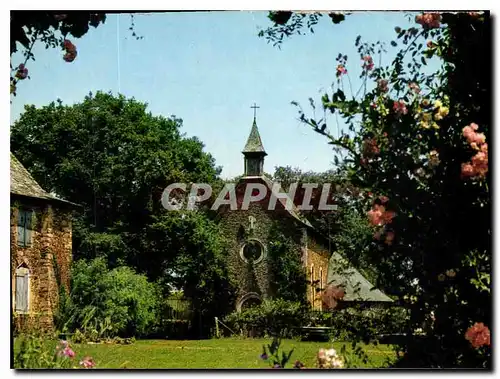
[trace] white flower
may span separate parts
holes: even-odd
[[[337,356],[337,353],[336,353],[335,349],[331,348],[333,349],[330,349],[326,351],[326,355],[329,356],[333,357]]]

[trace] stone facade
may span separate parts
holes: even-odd
[[[58,307],[60,286],[64,286],[68,291],[70,283],[70,267],[72,260],[72,225],[71,214],[75,204],[56,198],[42,190],[20,163],[12,155],[11,160],[11,209],[10,220],[11,252],[12,307],[14,327],[18,330],[36,329],[43,331],[53,331],[53,316]],[[21,217],[29,218],[29,223],[23,224]],[[16,294],[17,289],[23,289],[23,294]]]
[[[272,269],[268,255],[269,233],[272,225],[278,218],[283,217],[283,212],[268,211],[266,206],[269,195],[262,202],[250,203],[248,210],[229,210],[227,206],[220,208],[219,223],[228,242],[229,251],[228,262],[230,273],[235,283],[238,283],[238,295],[236,305],[238,310],[244,299],[251,298],[262,300],[273,296],[271,283],[272,277]],[[250,241],[254,241],[262,247],[262,256],[251,263],[246,260],[243,249],[245,244]],[[237,186],[236,190],[238,201],[238,208],[241,207],[242,192],[249,181],[243,180]],[[292,220],[285,219],[289,225],[293,224]],[[262,182],[258,179],[253,181]]]
[[[305,268],[307,271],[308,280],[314,283],[308,291],[307,297],[313,309],[318,310],[323,310],[323,305],[320,294],[327,284],[327,279],[330,254],[327,248],[316,242],[315,238],[311,236],[307,238],[307,256]]]
[[[231,211],[228,206],[221,207],[219,214],[219,224],[223,231],[229,246],[228,264],[231,276],[235,283],[238,283],[238,294],[236,304],[236,309],[240,310],[246,301],[252,299],[258,302],[274,296],[272,283],[273,277],[273,269],[268,254],[270,231],[273,225],[278,224],[282,232],[293,240],[297,247],[297,253],[304,265],[304,269],[310,279],[309,267],[315,267],[314,279],[319,280],[318,274],[322,273],[322,280],[315,286],[319,288],[320,283],[325,285],[328,271],[329,256],[327,250],[319,246],[312,237],[310,228],[292,215],[283,205],[278,202],[274,210],[268,210],[268,204],[270,197],[270,190],[264,200],[250,204],[247,211],[241,209],[242,198],[246,187],[249,183],[259,183],[269,186],[269,182],[263,178],[242,178],[236,187],[238,210]],[[263,252],[261,257],[250,264],[245,258],[243,247],[250,241],[254,241],[262,246]],[[307,296],[310,303],[317,309],[321,309],[321,301],[312,287]],[[311,296],[313,289],[316,296]]]
[[[12,308],[15,313],[15,317],[18,328],[35,327],[45,330],[51,330],[53,326],[53,313],[57,309],[59,297],[59,283],[69,289],[69,272],[71,263],[72,239],[71,219],[69,212],[59,210],[55,211],[50,204],[43,205],[32,201],[15,201],[11,209],[11,261],[12,283]],[[27,313],[16,312],[16,270],[20,267],[28,268],[29,276],[28,282],[29,286],[28,309]],[[18,215],[20,210],[33,210],[35,222],[33,226],[31,246],[18,246]]]

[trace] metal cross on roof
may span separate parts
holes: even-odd
[[[260,106],[256,106],[255,102],[253,106],[250,107],[254,109],[254,120],[256,117],[256,109],[259,108],[260,108]]]

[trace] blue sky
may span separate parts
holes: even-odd
[[[78,57],[72,64],[62,61],[62,53],[54,49],[45,50],[42,44],[33,49],[37,60],[26,65],[32,78],[19,84],[17,97],[13,98],[11,109],[11,122],[17,119],[26,104],[44,105],[59,98],[66,104],[79,102],[91,91],[112,91],[148,103],[150,111],[155,115],[175,115],[183,119],[183,131],[189,136],[197,136],[204,142],[206,151],[211,153],[223,168],[222,177],[233,177],[242,173],[243,167],[242,151],[249,133],[253,118],[253,110],[249,107],[255,102],[261,107],[257,112],[257,122],[267,154],[264,170],[271,173],[276,165],[288,165],[306,170],[323,171],[332,167],[333,153],[325,138],[308,129],[297,121],[297,109],[289,103],[295,99],[308,111],[308,97],[319,100],[323,89],[328,89],[335,78],[336,58],[339,52],[350,56],[348,68],[354,89],[359,87],[360,60],[354,46],[354,40],[359,33],[366,42],[390,41],[396,37],[394,26],[409,26],[405,14],[398,12],[365,12],[352,15],[339,25],[333,25],[325,15],[312,35],[298,36],[285,40],[280,50],[257,36],[258,31],[271,25],[266,12],[231,11],[203,13],[166,13],[135,16],[135,30],[145,38],[136,40],[130,36],[130,15],[109,15],[104,26],[94,29],[82,38],[74,41],[78,49]],[[389,44],[383,63],[387,63],[395,55]],[[13,65],[21,61],[21,56],[13,56]]]

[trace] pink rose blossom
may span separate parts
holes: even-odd
[[[420,93],[420,88],[418,84],[414,82],[413,82],[409,84],[409,88],[415,93],[417,94]]]
[[[28,70],[26,69],[24,64],[20,64],[18,67],[18,69],[15,75],[16,77],[17,78],[21,80],[25,79],[28,75]]]
[[[69,347],[66,347],[63,351],[63,355],[64,355],[70,358],[73,358],[75,355],[74,351],[68,346]]]
[[[364,156],[369,157],[371,157],[379,154],[380,150],[375,139],[370,138],[366,138],[363,143],[363,148],[362,146]]]
[[[92,357],[87,356],[83,358],[82,361],[79,362],[80,366],[81,366],[86,369],[95,367],[95,363]]]
[[[371,210],[367,212],[367,215],[370,223],[374,226],[380,226],[391,223],[393,218],[395,217],[395,212],[388,210],[382,205],[374,204]]]
[[[423,28],[427,30],[430,29],[439,28],[440,26],[441,20],[441,16],[439,13],[435,12],[427,12],[429,13],[424,13],[420,15],[417,15],[415,19],[416,23],[420,24]]]
[[[478,152],[472,157],[471,162],[463,163],[461,169],[462,177],[465,178],[469,177],[473,178],[475,177],[484,178],[488,171],[488,147],[486,141],[486,137],[484,133],[477,133],[478,125],[474,123],[472,123],[462,129],[463,134],[467,141],[473,149],[478,150]]]
[[[379,209],[373,209],[369,211],[367,215],[371,224],[375,226],[379,226],[382,225],[382,216],[383,212]]]
[[[468,163],[462,163],[462,165],[461,172],[463,177],[473,177],[475,174],[474,169],[472,165]]]
[[[388,245],[392,245],[392,243],[394,239],[395,235],[394,232],[390,231],[386,233],[385,243]]]
[[[77,54],[76,46],[70,41],[66,39],[63,42],[63,47],[66,52],[63,58],[66,62],[72,62],[76,58]]]
[[[373,60],[371,56],[367,55],[368,56],[363,57],[363,69],[367,70],[368,71],[372,70],[374,66]]]
[[[339,77],[344,74],[347,74],[347,70],[344,65],[340,64],[337,67],[336,71],[336,76]]]
[[[397,115],[406,115],[408,111],[405,103],[403,100],[398,100],[400,101],[394,102],[393,107],[393,109]]]
[[[491,343],[490,338],[490,332],[489,328],[482,323],[478,323],[476,322],[473,326],[468,329],[465,334],[465,338],[469,341],[474,348],[478,348],[482,346],[490,346]]]

